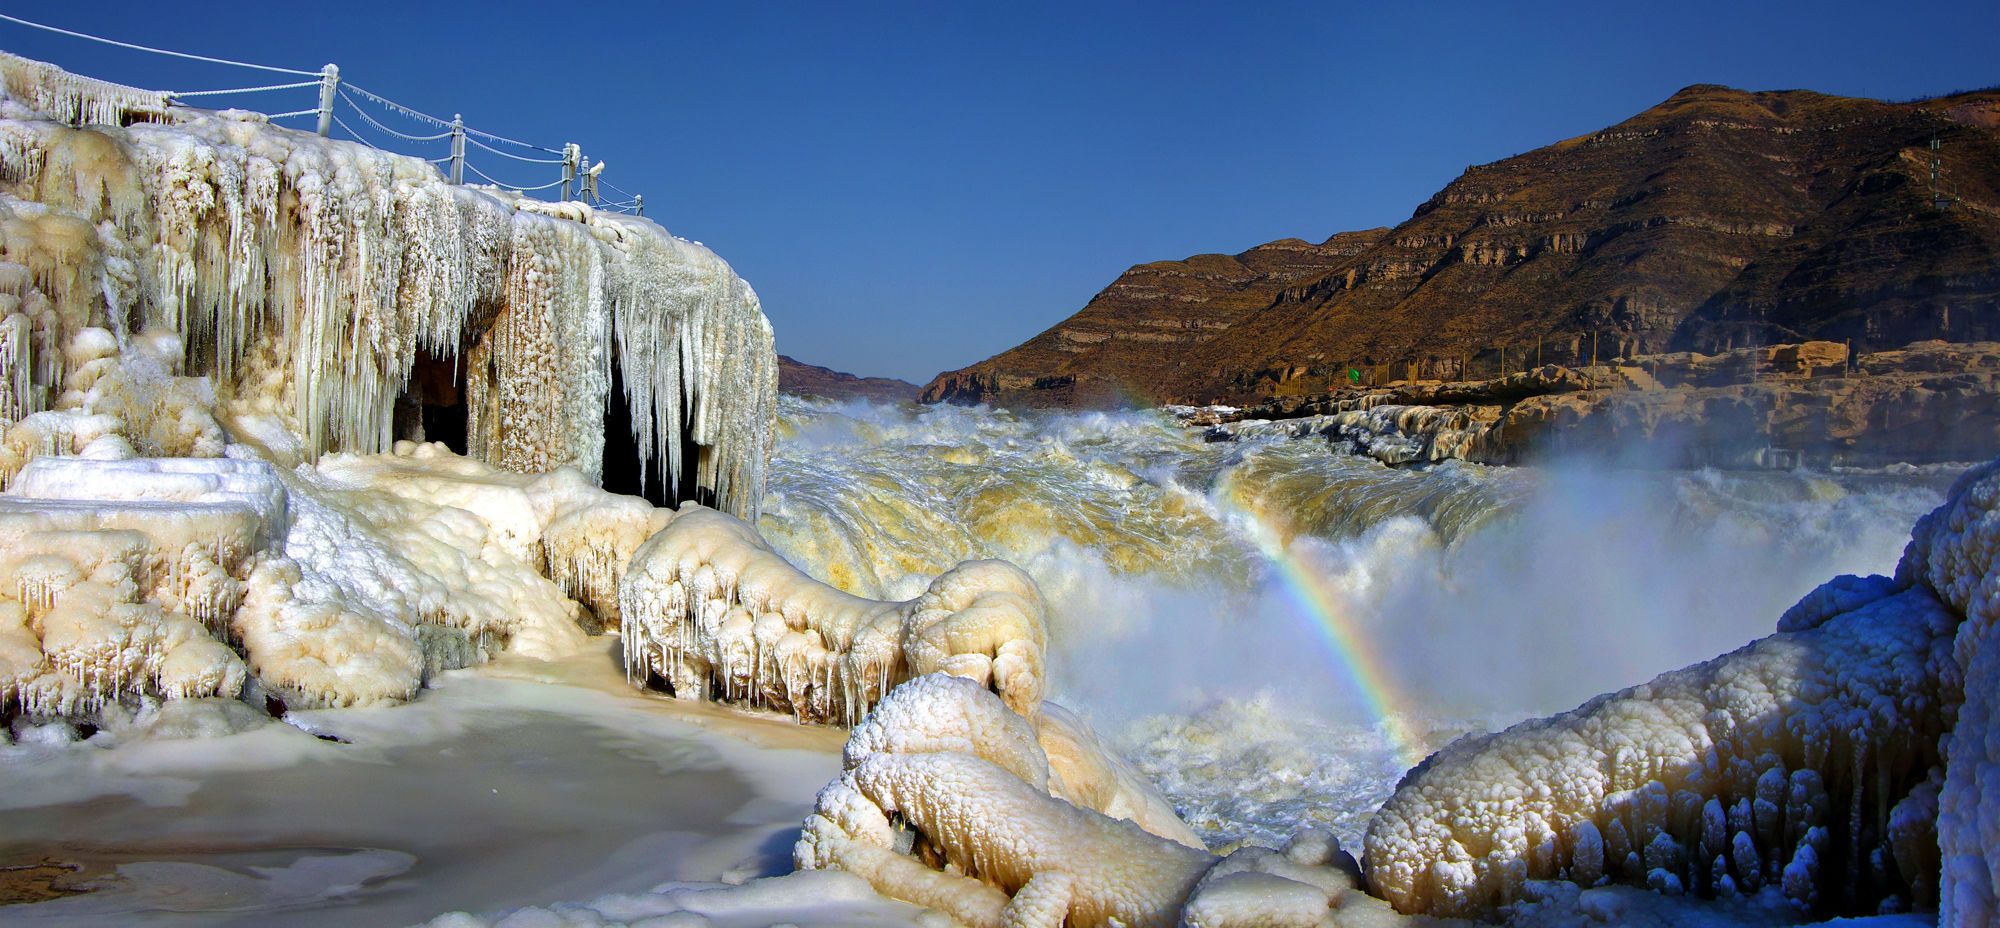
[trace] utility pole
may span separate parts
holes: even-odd
[[[335,64],[329,63],[324,65],[321,71],[319,100],[317,112],[317,134],[322,137],[329,137],[333,122],[335,97],[339,86],[339,69]]]
[[[634,215],[642,216],[644,208],[643,194],[634,194]]]

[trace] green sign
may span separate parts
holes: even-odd
[[[1362,378],[1362,373],[1359,369],[1350,368],[1348,372],[1348,377],[1351,383],[1359,384]]]

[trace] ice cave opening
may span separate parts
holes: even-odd
[[[718,505],[714,491],[701,483],[701,475],[712,472],[712,447],[696,440],[693,431],[694,415],[683,399],[677,440],[681,460],[686,462],[678,478],[670,484],[657,462],[649,462],[646,449],[638,442],[633,424],[634,411],[626,386],[623,365],[614,361],[611,365],[611,382],[604,415],[604,449],[600,485],[609,492],[640,497],[656,506],[673,508],[688,500],[712,507]]]
[[[466,400],[466,371],[463,352],[443,356],[421,345],[417,350],[407,384],[396,402],[394,428],[396,439],[442,443],[460,456],[468,453],[468,408]]]

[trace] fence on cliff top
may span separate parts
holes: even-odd
[[[185,100],[214,100],[263,114],[274,124],[303,130],[310,125],[322,137],[337,138],[336,129],[350,140],[378,150],[418,157],[439,168],[452,184],[464,183],[466,172],[494,186],[524,194],[558,189],[561,201],[576,199],[603,210],[643,215],[644,196],[626,191],[602,177],[604,162],[592,163],[575,142],[553,148],[469,127],[458,113],[448,120],[389,99],[344,80],[336,64],[308,70],[250,63],[151,47],[65,29],[0,13],[0,22],[141,52],[308,79],[268,85],[166,92],[171,105],[195,108]],[[487,162],[498,173],[541,170],[554,177],[538,184],[517,184],[498,179],[481,169],[468,154],[467,146],[501,161]],[[236,105],[240,102],[285,99],[284,94],[313,105],[284,112],[267,112],[274,107]],[[372,131],[366,135],[346,121],[347,114],[355,117]],[[412,131],[405,132],[391,124],[399,121]]]

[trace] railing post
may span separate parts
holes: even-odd
[[[642,216],[644,207],[643,195],[634,195],[634,215]]]
[[[567,201],[571,199],[573,186],[577,176],[580,157],[580,148],[577,143],[566,143],[563,152],[561,196],[561,201]]]
[[[456,185],[463,184],[464,152],[464,128],[461,114],[455,114],[451,127],[449,183]]]
[[[329,63],[323,66],[321,73],[318,112],[317,134],[322,137],[328,137],[333,126],[334,106],[335,98],[339,83],[339,69],[335,64]]]

